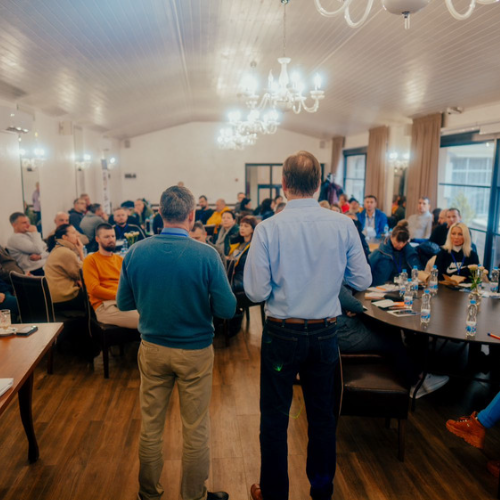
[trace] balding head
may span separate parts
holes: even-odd
[[[224,199],[218,199],[215,203],[216,211],[218,212],[222,212],[226,206],[226,203]]]
[[[283,185],[284,191],[299,197],[312,197],[319,187],[321,176],[321,170],[319,162],[314,155],[306,151],[299,151],[286,159],[283,165]]]
[[[64,212],[60,211],[62,212],[57,212],[55,216],[54,222],[56,226],[56,229],[62,225],[65,224],[69,224],[69,214],[66,212]]]

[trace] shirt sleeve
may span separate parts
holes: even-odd
[[[209,284],[209,292],[211,300],[211,306],[214,317],[231,319],[234,315],[236,310],[236,298],[233,293],[229,284],[223,264],[219,257],[214,255],[212,261],[211,278]]]
[[[40,234],[38,233],[25,233],[29,236],[26,238],[22,235],[18,235],[9,242],[10,246],[14,249],[26,254],[40,254],[43,258],[49,255],[45,252],[46,248],[46,245],[41,238]]]
[[[350,244],[347,253],[347,263],[344,278],[346,284],[357,290],[364,290],[371,285],[372,279],[371,269],[367,261],[354,222],[348,226],[349,239],[348,240]]]
[[[129,252],[126,256],[121,269],[119,284],[116,299],[118,308],[123,311],[128,311],[137,309],[135,298],[133,292],[128,276],[128,266],[131,254]]]
[[[249,250],[247,260],[245,266],[243,284],[246,295],[254,302],[259,303],[267,300],[271,294],[272,290],[271,281],[271,271],[267,247],[265,239],[265,232],[262,226],[258,225],[255,230]]]
[[[424,235],[424,239],[429,239],[431,235],[432,231],[433,217],[429,218],[425,229]]]

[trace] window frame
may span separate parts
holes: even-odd
[[[356,181],[363,180],[363,195],[362,199],[356,201],[362,204],[363,199],[365,194],[366,182],[367,155],[368,147],[358,147],[360,148],[343,149],[343,156],[344,160],[343,165],[343,181],[342,186],[345,193],[349,196],[346,190],[346,181]],[[364,156],[364,167],[363,178],[347,177],[347,164],[348,158],[354,156]]]

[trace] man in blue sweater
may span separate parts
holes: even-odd
[[[138,310],[140,315],[139,328],[142,339],[138,357],[141,378],[140,397],[142,420],[139,448],[140,467],[139,478],[139,498],[143,500],[159,499],[164,491],[159,481],[163,465],[162,448],[165,417],[171,393],[176,382],[178,386],[183,433],[183,445],[181,497],[185,500],[228,500],[227,492],[208,493],[205,483],[208,478],[210,461],[209,446],[209,419],[208,410],[211,396],[213,361],[214,356],[212,342],[214,331],[212,317],[231,318],[235,313],[236,301],[229,284],[220,258],[214,248],[189,238],[189,231],[193,226],[195,218],[195,201],[190,191],[183,187],[174,186],[163,192],[160,203],[160,211],[164,224],[161,234],[137,243],[130,249],[124,260],[117,298],[118,307],[122,310]]]

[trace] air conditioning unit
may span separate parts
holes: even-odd
[[[14,108],[10,108],[6,106],[0,106],[0,129],[18,134],[28,133],[33,128],[33,117],[32,115]]]

